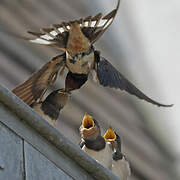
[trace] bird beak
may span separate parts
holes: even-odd
[[[116,139],[116,135],[114,131],[113,131],[111,127],[109,128],[108,129],[105,133],[104,136],[105,141],[110,142],[114,142]]]
[[[83,118],[82,125],[80,128],[80,133],[82,138],[87,139],[92,139],[96,138],[99,134],[99,131],[97,126],[96,126],[94,121],[93,118],[86,113],[85,114]]]
[[[92,128],[93,126],[94,128],[94,121],[91,116],[90,116],[86,113],[85,113],[82,123],[82,127],[88,129]]]

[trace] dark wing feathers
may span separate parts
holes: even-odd
[[[158,106],[169,107],[173,106],[171,105],[165,105],[155,101],[147,96],[142,92],[138,89],[129,81],[119,72],[106,60],[102,57],[98,63],[97,68],[97,75],[100,84],[106,87],[107,86],[112,88],[116,88],[119,89],[124,90],[133,95],[150,103],[154,104]]]
[[[37,37],[38,38],[33,39],[29,39],[29,41],[34,43],[46,45],[55,47],[62,50],[65,50],[69,34],[69,31],[71,24],[77,22],[80,26],[82,31],[92,44],[99,39],[99,38],[111,24],[113,21],[116,15],[117,11],[119,7],[120,0],[118,0],[117,7],[112,11],[108,14],[102,18],[102,14],[100,13],[95,16],[89,16],[85,18],[80,18],[82,19],[67,22],[63,22],[60,24],[54,24],[49,27],[51,28],[44,28],[40,29],[41,33],[29,32],[27,33],[29,33]]]
[[[54,31],[55,30],[52,28],[41,28],[40,31],[41,32],[44,34],[45,34],[52,38],[53,41],[55,37],[56,36],[50,33]],[[56,32],[54,32],[54,33],[55,33]]]
[[[58,29],[58,28],[62,28],[63,27],[62,24],[53,24],[52,23],[51,28],[57,31],[57,33],[61,33],[60,32]]]
[[[118,0],[118,2],[116,8],[108,14],[105,16],[103,18],[101,13],[100,13],[93,17],[89,16],[83,19],[82,20],[81,29],[82,31],[85,35],[90,41],[92,44],[98,40],[103,34],[106,30],[112,23],[115,17],[119,7],[120,1],[121,0]]]
[[[37,71],[27,80],[23,83],[18,86],[14,89],[11,91],[15,94],[27,104],[30,105],[40,100],[47,89],[51,84],[53,84],[56,79],[58,72],[65,64],[64,62],[65,56],[64,54],[54,58],[49,62],[45,64],[42,68]]]
[[[82,28],[81,26],[82,31],[85,35],[90,41],[92,44],[97,41],[100,37],[106,30],[111,24],[113,21],[116,14],[116,9],[104,17],[103,18],[101,13],[100,13],[93,17],[89,16],[89,17],[83,19]]]
[[[28,33],[33,35],[37,37],[39,37],[45,34],[38,32],[36,32],[28,31]]]
[[[68,39],[69,32],[68,23],[62,22],[64,23],[58,24],[54,24],[49,28],[42,28],[40,29],[40,33],[33,32],[29,31],[27,32],[29,33],[37,37],[38,38],[32,39],[31,39],[28,41],[35,43],[45,45],[51,46],[59,49],[64,50],[66,48],[66,44]]]

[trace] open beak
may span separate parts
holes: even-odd
[[[83,118],[82,123],[82,124],[80,128],[80,133],[82,138],[87,139],[92,139],[96,138],[99,134],[99,132],[98,128],[95,123],[92,117],[90,116],[86,113],[85,114]]]
[[[94,128],[94,121],[91,116],[90,116],[86,113],[85,113],[82,123],[82,127],[88,129],[92,128],[93,126]]]
[[[109,128],[108,128],[104,135],[104,137],[105,141],[110,142],[114,142],[116,139],[116,135],[114,131],[113,131],[111,127]]]

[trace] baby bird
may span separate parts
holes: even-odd
[[[84,152],[88,153],[88,154],[102,165],[108,169],[112,162],[112,152],[111,147],[107,146],[106,147],[105,139],[101,136],[101,132],[100,127],[97,121],[91,117],[91,116],[86,113],[85,113],[80,130],[81,139],[80,146]]]
[[[64,89],[58,89],[49,94],[44,101],[41,101],[32,105],[32,108],[37,112],[46,120],[51,124],[54,126],[56,126],[56,122],[59,116],[60,111],[61,111],[66,104],[70,96],[70,93],[65,91]]]
[[[126,159],[124,154],[121,151],[121,141],[119,136],[116,132],[111,129],[113,128],[109,128],[106,132],[104,136],[105,139],[107,143],[111,143],[112,151],[112,165],[111,169],[114,174],[120,178],[120,180],[127,180],[130,175],[131,175],[131,171],[130,168],[129,163]]]

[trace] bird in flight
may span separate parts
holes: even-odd
[[[68,72],[65,81],[65,88],[66,92],[75,90],[80,88],[88,80],[88,76],[90,72],[94,70],[96,73],[97,78],[100,84],[105,87],[109,87],[118,89],[123,90],[141,99],[158,106],[169,107],[173,105],[168,105],[162,104],[150,98],[137,88],[118,71],[111,63],[101,56],[100,52],[95,49],[94,44],[103,34],[112,23],[115,17],[119,7],[120,0],[118,0],[117,7],[108,14],[104,16],[100,13],[94,16],[90,16],[76,20],[71,21],[67,22],[63,22],[60,24],[54,24],[48,28],[44,28],[40,29],[40,32],[28,32],[36,38],[29,39],[30,42],[44,45],[53,47],[58,49],[64,51],[62,54],[55,57],[50,61],[44,65],[38,70],[29,78],[23,83],[18,86],[11,91],[15,94],[27,104],[31,105],[36,102],[40,102],[44,94],[50,85],[54,83],[57,77],[58,73],[63,74],[65,68]]]

